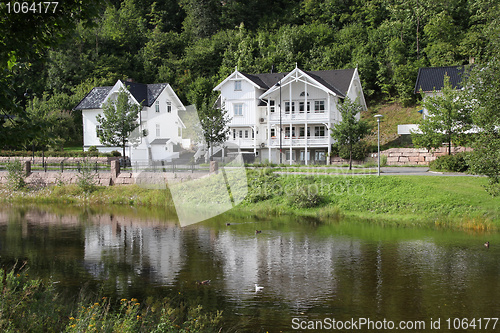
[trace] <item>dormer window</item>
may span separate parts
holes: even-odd
[[[170,113],[171,113],[172,109],[172,106],[170,101],[167,101],[167,112]]]
[[[302,97],[306,96],[306,94],[304,90],[301,94],[300,92],[300,97]],[[309,93],[307,93],[307,96],[309,96]]]
[[[237,80],[235,81],[234,82],[234,90],[237,91],[241,91],[242,89],[241,80]]]
[[[159,101],[156,101],[155,104],[155,112],[159,113],[160,112],[160,108]]]

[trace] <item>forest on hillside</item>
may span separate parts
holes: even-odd
[[[184,103],[200,105],[212,92],[212,88],[235,69],[248,73],[259,73],[289,71],[297,65],[303,70],[322,70],[358,67],[367,100],[397,100],[409,106],[417,99],[413,91],[419,67],[462,65],[472,62],[484,63],[498,54],[492,46],[498,39],[499,2],[495,0],[165,0],[109,0],[87,2],[86,6],[93,7],[80,19],[76,14],[65,30],[57,30],[58,43],[47,43],[33,52],[17,52],[16,65],[7,65],[15,52],[0,52],[1,68],[10,78],[8,82],[0,79],[2,98],[8,97],[13,103],[0,103],[4,117],[0,121],[3,128],[0,137],[0,147],[23,148],[48,144],[58,146],[81,142],[81,116],[70,111],[94,86],[111,85],[118,79],[130,78],[143,83],[169,82]],[[17,36],[14,44],[6,42],[7,35],[0,42],[10,48],[32,42],[21,39],[30,35]],[[1,13],[0,30],[9,30],[14,18]],[[21,141],[15,132],[16,125],[24,134],[31,129],[44,135],[34,134]],[[23,122],[6,121],[15,112],[25,114]]]

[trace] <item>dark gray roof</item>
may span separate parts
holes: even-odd
[[[135,99],[144,106],[150,107],[158,97],[163,90],[168,85],[167,83],[151,84],[145,84],[132,82],[123,82]],[[100,108],[102,103],[110,91],[114,87],[108,86],[110,87],[96,87],[74,108],[75,110],[92,109],[96,109]]]
[[[112,87],[110,86],[108,87],[96,87],[91,90],[74,109],[76,110],[91,109],[99,109],[102,102],[108,94]]]
[[[305,71],[305,73],[332,91],[341,96],[345,97],[354,73],[354,69],[343,69],[341,70],[308,71]],[[256,84],[266,90],[267,90],[277,83],[284,77],[290,73],[289,72],[285,73],[250,74],[240,73]]]
[[[420,68],[419,70],[417,79],[414,91],[414,93],[418,93],[421,91],[426,92],[439,91],[443,89],[444,85],[444,79],[445,75],[449,77],[452,88],[457,89],[462,89],[462,81],[464,74],[466,71],[464,66],[448,66],[446,67],[436,67]]]
[[[165,139],[155,139],[150,143],[155,145],[157,144],[164,145],[171,139],[167,138],[163,138]]]

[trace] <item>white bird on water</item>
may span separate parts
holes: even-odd
[[[257,284],[255,284],[255,292],[261,291],[264,287],[260,286]]]

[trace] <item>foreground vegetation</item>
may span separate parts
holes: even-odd
[[[219,323],[222,317],[220,312],[209,314],[202,310],[201,306],[189,307],[184,304],[172,306],[168,300],[157,300],[149,299],[142,303],[136,298],[129,299],[113,300],[101,295],[82,297],[78,300],[71,301],[61,298],[51,281],[30,278],[26,269],[18,268],[5,269],[0,267],[0,287],[2,291],[0,295],[0,331],[5,332],[114,332],[120,333],[127,332],[219,332]]]
[[[483,188],[489,183],[485,177],[407,176],[338,175],[302,174],[276,174],[272,168],[247,169],[248,183],[248,194],[240,205],[232,212],[247,212],[257,216],[282,215],[310,216],[322,219],[353,217],[373,222],[391,225],[418,226],[448,226],[456,228],[477,229],[500,229],[500,198],[491,196]],[[21,204],[63,204],[100,206],[119,205],[160,208],[171,215],[175,209],[168,189],[149,189],[136,185],[108,187],[97,187],[92,191],[86,191],[79,185],[59,185],[36,190],[27,188],[19,190],[13,190],[6,187],[0,188],[0,201]],[[210,205],[220,194],[221,198],[226,194],[215,192],[197,199]]]

